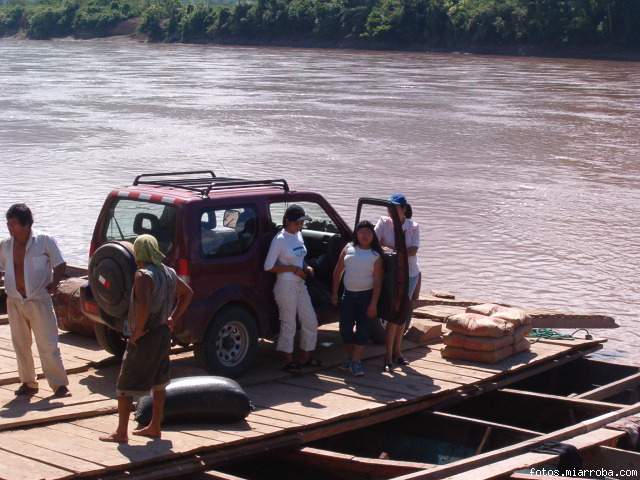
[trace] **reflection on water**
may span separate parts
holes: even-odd
[[[423,232],[420,260],[427,288],[448,288],[463,296],[494,299],[532,306],[563,307],[614,315],[624,328],[603,334],[613,337],[604,353],[628,361],[638,360],[637,305],[640,295],[637,247],[640,237],[635,221],[640,213],[640,63],[573,60],[509,58],[445,54],[423,54],[139,44],[126,41],[63,41],[41,42],[0,40],[0,161],[5,179],[0,194],[0,210],[19,200],[33,205],[38,226],[57,236],[69,261],[85,263],[94,221],[107,192],[113,187],[129,183],[139,172],[210,168],[228,175],[251,177],[286,177],[295,188],[320,191],[352,222],[357,197],[385,195],[393,190],[406,192]]]

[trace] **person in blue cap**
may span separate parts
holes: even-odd
[[[420,271],[417,259],[417,254],[420,244],[420,232],[418,223],[411,219],[412,215],[412,209],[403,193],[393,193],[388,200],[396,207],[405,237],[408,259],[409,274],[408,295],[411,300],[418,293],[417,288],[420,278]],[[384,371],[389,372],[393,370],[393,363],[406,366],[407,362],[402,355],[402,341],[406,323],[411,319],[412,309],[408,309],[405,315],[401,316],[396,323],[388,320],[386,331],[386,350]],[[375,226],[375,231],[383,247],[395,249],[395,239],[393,221],[389,216],[382,216]]]

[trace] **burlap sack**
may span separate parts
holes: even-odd
[[[499,306],[489,315],[494,318],[499,318],[508,321],[514,325],[514,327],[518,327],[524,325],[531,325],[531,319],[529,315],[527,315],[525,311],[520,308]]]
[[[446,326],[450,330],[465,335],[479,337],[501,337],[511,335],[514,330],[514,325],[506,320],[501,319],[478,314],[468,313],[461,313],[448,317]]]
[[[514,330],[513,334],[502,337],[477,337],[460,334],[461,333],[451,332],[443,337],[443,341],[445,345],[469,350],[482,351],[493,351],[501,349],[507,346],[516,344],[522,340],[531,331],[531,326],[522,326]]]
[[[507,346],[498,350],[492,351],[480,351],[468,350],[455,347],[447,346],[441,350],[441,357],[448,359],[454,359],[471,361],[491,364],[496,363],[512,355],[514,351],[514,346]]]
[[[513,345],[514,341],[514,336],[512,335],[496,338],[488,337],[476,337],[464,335],[459,333],[451,332],[443,338],[444,345],[468,350],[481,351],[494,351],[499,350],[505,347]]]
[[[526,338],[522,338],[514,344],[513,349],[514,349],[514,353],[518,353],[525,352],[530,350],[530,343]]]
[[[514,339],[514,343],[518,343],[521,339],[525,338],[528,333],[532,330],[532,326],[530,325],[522,325],[524,326],[517,327],[514,331],[513,335]]]
[[[466,313],[472,313],[479,314],[489,316],[499,308],[500,308],[500,305],[492,303],[486,303],[484,304],[474,305],[466,308]]]
[[[94,337],[94,325],[92,321],[83,315],[81,310],[80,287],[86,283],[86,279],[82,278],[74,277],[61,281],[53,297],[54,309],[56,313],[59,329],[90,337]]]

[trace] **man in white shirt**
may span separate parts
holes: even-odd
[[[51,297],[63,277],[66,265],[54,239],[47,235],[39,234],[32,230],[33,218],[31,211],[25,204],[15,204],[6,212],[7,226],[11,237],[0,242],[0,272],[4,272],[4,280],[7,297],[7,309],[13,345],[16,353],[19,377],[22,384],[16,391],[16,395],[34,395],[39,391],[31,348],[33,331],[45,377],[56,397],[69,396],[68,381],[58,345],[58,334],[57,321]]]

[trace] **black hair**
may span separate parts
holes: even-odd
[[[12,218],[15,218],[22,226],[26,226],[31,227],[33,224],[33,217],[32,213],[30,209],[27,205],[22,203],[12,205],[6,212],[6,217],[7,221]]]
[[[377,253],[381,256],[383,256],[383,251],[376,233],[374,225],[370,221],[366,220],[361,220],[356,226],[354,230],[352,244],[355,246],[359,246],[357,235],[358,231],[362,228],[367,228],[371,231],[373,235],[373,239],[371,245],[371,249]]]
[[[407,203],[405,206],[404,210],[405,212],[405,217],[409,219],[413,218],[412,217],[412,209],[411,205]]]

